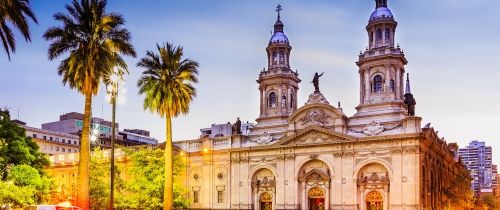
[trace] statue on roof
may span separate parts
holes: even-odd
[[[232,129],[233,132],[231,133],[239,135],[242,133],[241,130],[241,122],[239,117],[237,117],[237,121],[233,124]]]
[[[319,79],[324,73],[324,72],[320,74],[319,74],[316,72],[315,74],[312,82],[315,88],[315,93],[318,92],[320,92],[319,87]]]

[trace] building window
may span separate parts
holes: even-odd
[[[51,142],[53,139],[53,137],[50,137]]]
[[[43,136],[43,139],[46,140],[46,136]]]
[[[65,148],[62,148],[62,152],[65,152]]]
[[[77,141],[74,141],[74,144],[77,145],[78,145]]]
[[[285,56],[283,51],[280,51],[279,56],[279,60],[280,64],[284,64],[285,58],[284,60],[284,56]]]
[[[376,75],[373,80],[373,88],[374,86],[373,91],[376,93],[381,93],[383,90],[383,80],[381,75]]]
[[[32,138],[37,138],[37,135],[35,134],[31,135],[34,137]]]
[[[66,143],[64,138],[63,140],[62,138],[62,143]]]
[[[57,136],[55,139],[58,143],[59,139]]]
[[[278,56],[276,52],[274,52],[273,55],[273,62],[275,65],[278,61]]]
[[[293,108],[294,104],[294,98],[293,91],[290,95],[290,108]]]
[[[59,147],[56,147],[56,151],[59,151]]]
[[[276,107],[276,93],[272,92],[269,94],[268,101],[268,107]]]
[[[217,191],[217,197],[218,203],[223,203],[223,191]]]
[[[376,43],[378,47],[381,43],[382,41],[382,31],[381,29],[377,29],[376,34]]]
[[[193,203],[199,203],[199,191],[193,191]]]
[[[387,28],[385,30],[385,38],[386,42],[389,42],[390,38],[391,40],[390,34],[390,30],[391,29]]]

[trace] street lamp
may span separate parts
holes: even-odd
[[[110,201],[109,208],[110,210],[114,209],[114,181],[115,169],[114,165],[115,161],[114,159],[115,141],[115,131],[116,129],[115,122],[116,106],[119,87],[119,83],[123,83],[123,76],[124,72],[116,66],[112,73],[109,77],[106,87],[107,91],[107,96],[109,100],[112,105],[112,120],[111,143],[111,176],[110,174],[111,180]]]

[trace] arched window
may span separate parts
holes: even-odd
[[[381,29],[377,29],[376,36],[376,42],[377,46],[381,44],[382,40],[382,31]]]
[[[278,61],[278,57],[277,52],[273,52],[273,62],[275,65]]]
[[[284,64],[285,60],[284,56],[285,56],[283,51],[280,51],[279,56],[279,62],[280,64]]]
[[[395,82],[392,78],[390,81],[390,86],[391,92],[394,92],[395,90]]]
[[[268,107],[276,107],[276,102],[277,98],[276,97],[276,93],[272,92],[271,92],[268,97]]]
[[[374,33],[373,31],[370,33],[369,40],[371,46],[373,43]]]
[[[376,75],[373,80],[373,91],[376,93],[381,93],[383,90],[383,79],[381,75]]]
[[[387,27],[385,30],[385,38],[386,42],[390,42],[388,41],[391,40],[390,31],[389,27],[388,29]]]
[[[290,95],[290,108],[293,108],[294,104],[294,96],[293,91]]]

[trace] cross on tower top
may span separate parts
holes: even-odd
[[[276,9],[278,16],[278,20],[280,20],[280,12],[282,9],[282,7],[279,3],[276,8]]]

